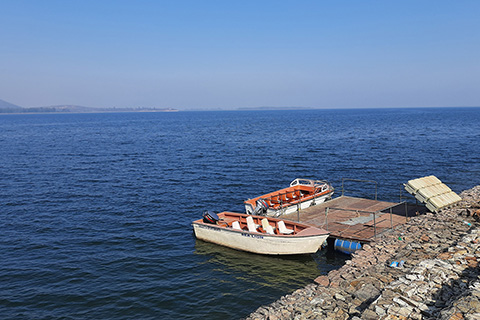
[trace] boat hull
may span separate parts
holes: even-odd
[[[285,255],[306,254],[315,253],[321,246],[327,238],[329,234],[308,235],[304,236],[272,235],[254,232],[248,232],[244,230],[235,230],[228,228],[223,228],[219,226],[196,222],[193,225],[195,235],[198,239],[235,249],[259,254],[272,255]]]

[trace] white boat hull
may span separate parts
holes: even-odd
[[[299,236],[277,235],[270,235],[262,233],[253,232],[251,233],[244,230],[235,230],[202,223],[194,223],[193,224],[195,235],[198,239],[239,250],[260,254],[273,255],[289,255],[315,253],[321,246],[327,238],[329,234]]]

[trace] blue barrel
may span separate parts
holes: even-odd
[[[346,254],[350,254],[356,251],[357,250],[361,249],[362,246],[360,242],[337,239],[336,239],[334,243],[334,246],[335,250],[339,251]]]

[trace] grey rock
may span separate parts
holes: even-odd
[[[369,283],[367,283],[354,293],[355,297],[359,299],[364,301],[374,299],[380,294],[380,292],[373,284]]]
[[[378,317],[377,313],[371,310],[365,310],[362,315],[362,319],[367,320],[377,320],[378,318]]]
[[[380,317],[385,315],[386,313],[384,309],[378,306],[375,306],[375,313]]]
[[[325,302],[325,300],[319,297],[317,297],[313,299],[310,302],[310,304],[315,305],[323,305]]]
[[[341,301],[345,301],[345,297],[339,293],[336,293],[334,297],[336,297],[334,298]]]

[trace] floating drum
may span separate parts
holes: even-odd
[[[362,246],[360,242],[337,239],[336,239],[334,243],[334,246],[335,250],[339,251],[346,254],[350,254],[362,248]]]

